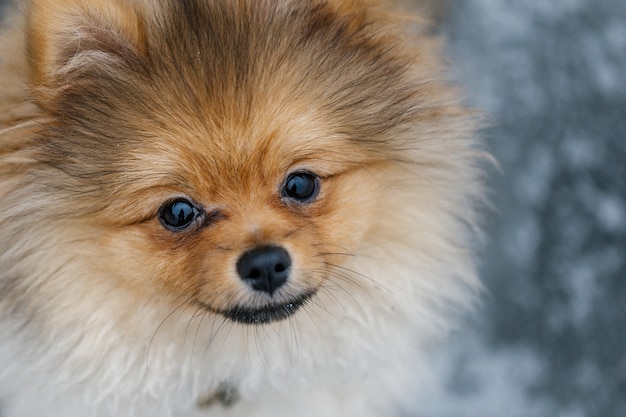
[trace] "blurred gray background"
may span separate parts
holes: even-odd
[[[484,133],[502,171],[492,171],[490,178],[495,212],[487,218],[489,236],[482,270],[487,289],[482,308],[453,335],[452,344],[440,354],[437,364],[443,381],[423,398],[422,417],[626,417],[626,0],[449,0],[443,30],[448,41],[448,53],[456,67],[454,78],[467,88],[469,102],[488,113],[491,125]]]
[[[467,89],[469,102],[489,114],[491,127],[483,132],[502,169],[489,175],[495,209],[487,218],[488,238],[483,265],[486,290],[483,306],[461,326],[434,362],[441,381],[418,395],[422,404],[419,417],[626,417],[626,0],[449,0],[442,29],[448,41],[448,52],[456,69],[452,76]]]

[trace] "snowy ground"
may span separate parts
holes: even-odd
[[[421,395],[423,407],[418,417],[626,417],[626,0],[451,0],[444,30],[449,41],[449,52],[458,69],[456,76],[467,88],[471,103],[489,113],[492,126],[484,132],[503,170],[491,176],[495,211],[487,221],[490,239],[483,267],[487,290],[484,305],[452,338],[448,348],[441,351],[436,364],[442,383]]]
[[[423,397],[422,417],[626,417],[626,0],[449,0],[449,15],[444,29],[449,41],[449,53],[458,68],[456,78],[468,88],[471,102],[488,112],[493,126],[484,132],[503,172],[493,172],[491,180],[496,211],[488,220],[490,240],[483,269],[488,291],[483,308],[452,339],[452,345],[441,353],[437,363],[444,382]]]

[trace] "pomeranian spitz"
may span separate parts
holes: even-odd
[[[472,261],[480,202],[483,151],[475,136],[477,116],[461,104],[456,88],[447,85],[439,44],[420,23],[379,0],[30,0],[5,13],[0,62],[0,400],[2,417],[316,416],[390,416],[416,409],[428,344],[446,330],[458,309],[470,306],[479,284]]]

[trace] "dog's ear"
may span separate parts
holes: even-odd
[[[31,74],[31,81],[35,86],[50,87],[87,68],[103,67],[123,64],[124,60],[142,52],[144,40],[143,25],[135,3],[130,0],[32,0],[28,3],[26,26],[27,48]]]

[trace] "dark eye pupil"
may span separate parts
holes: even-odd
[[[317,193],[318,185],[316,177],[314,175],[307,173],[293,173],[287,179],[284,189],[284,196],[301,201],[312,199]]]
[[[192,223],[197,214],[197,210],[186,200],[179,200],[168,203],[164,206],[161,212],[161,220],[165,225],[175,229],[181,229],[186,227]]]

